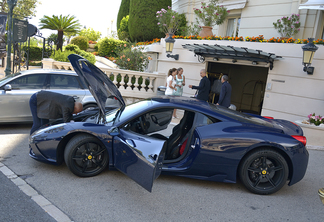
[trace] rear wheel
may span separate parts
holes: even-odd
[[[261,149],[256,151],[249,154],[243,159],[239,169],[239,176],[241,180],[247,189],[254,193],[259,194],[271,194],[276,192],[282,188],[286,183],[288,176],[289,171],[287,163],[283,156],[277,152],[270,149]]]
[[[68,143],[65,149],[64,153],[64,157],[66,164],[72,173],[78,176],[83,177],[89,177],[97,175],[103,171],[107,166],[109,161],[107,149],[101,144],[99,140],[94,137],[89,135],[82,134],[73,137]]]

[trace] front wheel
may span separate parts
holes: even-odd
[[[270,149],[261,149],[247,155],[242,161],[240,165],[239,172],[239,176],[241,180],[247,189],[254,193],[263,195],[275,193],[279,190],[285,185],[288,178],[289,171],[287,163],[283,156],[277,152]]]
[[[72,173],[78,176],[83,177],[89,177],[97,175],[103,171],[107,166],[109,161],[107,149],[101,144],[99,140],[94,137],[89,135],[82,134],[73,137],[68,143],[65,149],[64,153],[64,157],[66,164]]]

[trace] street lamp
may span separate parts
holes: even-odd
[[[11,49],[12,31],[12,21],[13,9],[16,5],[17,4],[17,0],[7,0],[8,8],[9,6],[8,19],[8,24],[7,41],[7,48],[8,46],[7,55],[7,62],[5,72],[6,76],[11,74]]]
[[[170,58],[175,58],[173,59],[178,60],[179,58],[179,54],[171,55],[169,54],[172,53],[174,45],[175,40],[172,37],[173,34],[170,33],[168,38],[165,39],[166,45],[166,49],[167,57]]]
[[[302,46],[303,54],[303,60],[302,64],[304,65],[303,71],[310,75],[312,75],[314,71],[314,67],[309,66],[311,65],[315,53],[318,48],[318,47],[314,45],[313,40],[314,42],[314,38],[309,38],[308,41],[309,41],[307,45]]]

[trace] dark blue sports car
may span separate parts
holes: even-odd
[[[78,75],[86,82],[90,91],[97,101],[100,109],[96,114],[84,116],[81,122],[60,123],[41,128],[30,136],[30,156],[37,160],[58,165],[64,162],[75,175],[83,177],[94,176],[103,171],[106,167],[118,169],[150,192],[154,181],[161,173],[205,180],[235,183],[238,176],[249,191],[259,194],[271,194],[282,188],[285,184],[292,185],[298,182],[304,177],[307,167],[309,155],[305,147],[306,140],[300,127],[286,120],[280,120],[245,114],[192,98],[162,96],[148,99],[126,106],[121,95],[116,87],[102,71],[78,55],[70,55],[69,59]],[[105,101],[109,98],[114,98],[120,101],[121,107],[107,112],[105,108]],[[177,109],[177,113],[182,115],[182,119],[172,119],[173,109]]]

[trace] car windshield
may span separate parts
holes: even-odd
[[[134,116],[135,113],[139,113],[144,109],[149,106],[154,102],[150,100],[146,100],[142,101],[128,105],[123,109],[122,108],[113,110],[113,111],[106,114],[106,122],[108,123],[114,121],[118,122],[126,118],[129,118],[130,116]]]
[[[16,76],[22,74],[19,72],[17,73],[11,74],[1,79],[0,80],[0,85],[3,85],[1,84],[11,79]]]
[[[269,127],[273,127],[273,125],[267,121],[263,119],[256,117],[240,112],[233,110],[220,106],[214,104],[210,104],[211,109],[216,112],[220,114],[235,120],[245,123],[250,123],[265,126]]]

